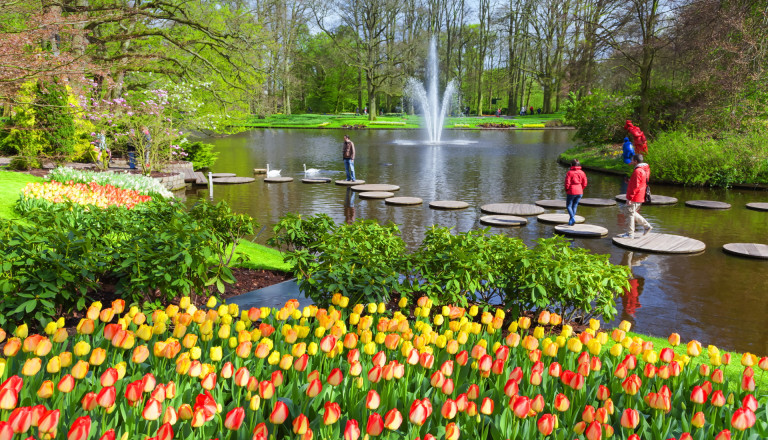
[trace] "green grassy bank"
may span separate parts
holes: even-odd
[[[412,129],[419,128],[422,123],[422,117],[415,115],[391,115],[379,116],[376,121],[369,121],[367,116],[351,114],[297,114],[288,116],[280,114],[276,114],[263,119],[254,118],[244,121],[241,126],[251,128],[340,128],[352,126],[364,126],[371,129]],[[537,128],[525,126],[532,126],[542,125],[557,126],[564,116],[563,112],[554,114],[507,117],[498,118],[494,116],[446,117],[444,128],[449,129],[482,129],[484,124],[501,124],[516,128]]]
[[[768,187],[768,135],[761,132],[752,132],[723,135],[719,137],[683,132],[668,132],[661,134],[649,144],[645,159],[651,165],[653,181],[691,186],[730,187]],[[622,144],[609,144],[595,147],[576,146],[562,153],[560,160],[567,163],[577,158],[586,168],[621,174],[629,173],[630,169],[621,159]]]

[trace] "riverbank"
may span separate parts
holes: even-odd
[[[660,134],[655,141],[649,143],[649,151],[644,157],[652,168],[651,181],[657,183],[698,187],[714,187],[768,190],[768,148],[763,135],[754,132],[724,136],[720,138],[693,135],[681,132],[670,132]],[[572,147],[561,154],[557,160],[567,166],[574,159],[578,159],[585,169],[619,175],[629,175],[631,168],[621,160],[622,144],[607,144],[593,147],[581,146]]]
[[[245,121],[239,126],[245,128],[291,128],[314,129],[417,129],[421,127],[422,118],[417,115],[390,114],[378,117],[376,121],[369,121],[367,115],[343,114],[301,114],[288,116],[277,114],[262,119],[254,118]],[[565,113],[556,113],[547,115],[507,116],[498,117],[489,115],[483,116],[455,117],[447,116],[444,122],[444,129],[530,129],[563,128],[562,120]]]

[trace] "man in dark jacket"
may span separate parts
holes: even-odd
[[[350,139],[348,135],[344,135],[343,152],[342,150],[346,174],[346,181],[356,181],[355,174],[354,166],[355,152],[355,148],[354,144]]]
[[[635,226],[636,221],[640,223],[644,229],[643,235],[649,233],[652,227],[639,213],[640,208],[645,199],[646,188],[650,175],[650,169],[648,164],[644,162],[644,157],[640,154],[636,154],[633,158],[631,163],[634,167],[633,172],[628,183],[626,197],[626,206],[628,221],[628,225],[627,232],[619,236],[622,238],[634,238]]]

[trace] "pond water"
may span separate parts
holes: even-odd
[[[460,232],[483,227],[479,222],[481,205],[492,203],[532,203],[541,199],[565,199],[563,180],[567,169],[555,161],[560,153],[571,146],[572,131],[449,131],[442,136],[450,143],[434,146],[421,142],[422,132],[399,130],[349,131],[358,153],[355,162],[357,178],[368,182],[400,185],[396,195],[423,198],[423,206],[392,207],[379,200],[364,200],[344,187],[331,184],[302,184],[303,167],[321,169],[320,176],[344,180],[344,167],[341,158],[342,130],[269,130],[250,131],[226,138],[210,139],[221,153],[213,172],[231,172],[250,177],[254,168],[282,169],[282,176],[295,177],[294,183],[266,184],[259,175],[253,184],[214,186],[214,201],[226,200],[236,211],[249,214],[267,228],[255,239],[264,244],[271,234],[271,226],[286,212],[305,214],[326,213],[338,222],[366,219],[397,223],[408,246],[418,246],[426,228],[434,224],[451,227]],[[708,189],[653,185],[653,194],[677,197],[680,201],[674,206],[643,206],[642,213],[657,232],[683,235],[706,242],[706,252],[690,256],[634,253],[612,245],[610,236],[623,232],[624,217],[618,206],[598,208],[579,206],[579,215],[585,216],[588,223],[604,226],[610,231],[606,239],[575,239],[573,244],[601,253],[610,253],[612,263],[631,265],[635,288],[626,300],[619,300],[619,318],[634,322],[633,330],[664,337],[677,330],[684,340],[695,339],[724,348],[768,355],[768,261],[752,260],[724,255],[721,245],[731,242],[768,242],[768,213],[745,209],[748,202],[768,202],[767,191]],[[621,177],[588,172],[589,184],[584,197],[612,198],[623,191]],[[518,228],[492,228],[492,232],[519,237],[530,245],[536,238],[553,236],[553,227],[530,218],[528,225]],[[725,212],[684,207],[685,199],[721,200],[733,205]],[[441,211],[428,208],[431,200],[458,200],[468,202],[471,208],[459,211]],[[187,204],[208,196],[207,187],[188,192]]]

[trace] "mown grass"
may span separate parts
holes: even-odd
[[[13,219],[20,219],[20,215],[15,211],[14,207],[20,195],[21,190],[30,182],[40,182],[44,180],[39,177],[24,173],[8,171],[0,171],[0,218]]]
[[[251,128],[341,128],[345,126],[357,126],[361,125],[376,129],[411,129],[420,128],[423,119],[417,115],[391,115],[379,116],[376,122],[369,121],[367,116],[350,114],[325,115],[321,114],[299,114],[287,116],[278,114],[262,119],[253,118],[243,122],[241,126]],[[498,118],[494,116],[447,117],[444,122],[444,127],[448,129],[457,128],[483,128],[479,125],[488,123],[513,124],[518,128],[528,124],[545,124],[550,121],[563,119],[564,113],[557,113],[549,115],[516,116],[512,118]]]
[[[283,253],[275,249],[267,247],[248,241],[242,241],[238,246],[236,252],[247,259],[236,266],[251,269],[260,269],[284,271],[285,272],[290,271],[291,266],[283,261]]]
[[[605,146],[595,147],[588,147],[580,146],[571,148],[562,153],[559,158],[563,163],[569,163],[574,159],[578,159],[583,167],[596,169],[619,174],[629,174],[632,169],[630,165],[623,162],[621,157],[622,147],[620,144],[610,144]],[[654,169],[654,175],[656,170]]]

